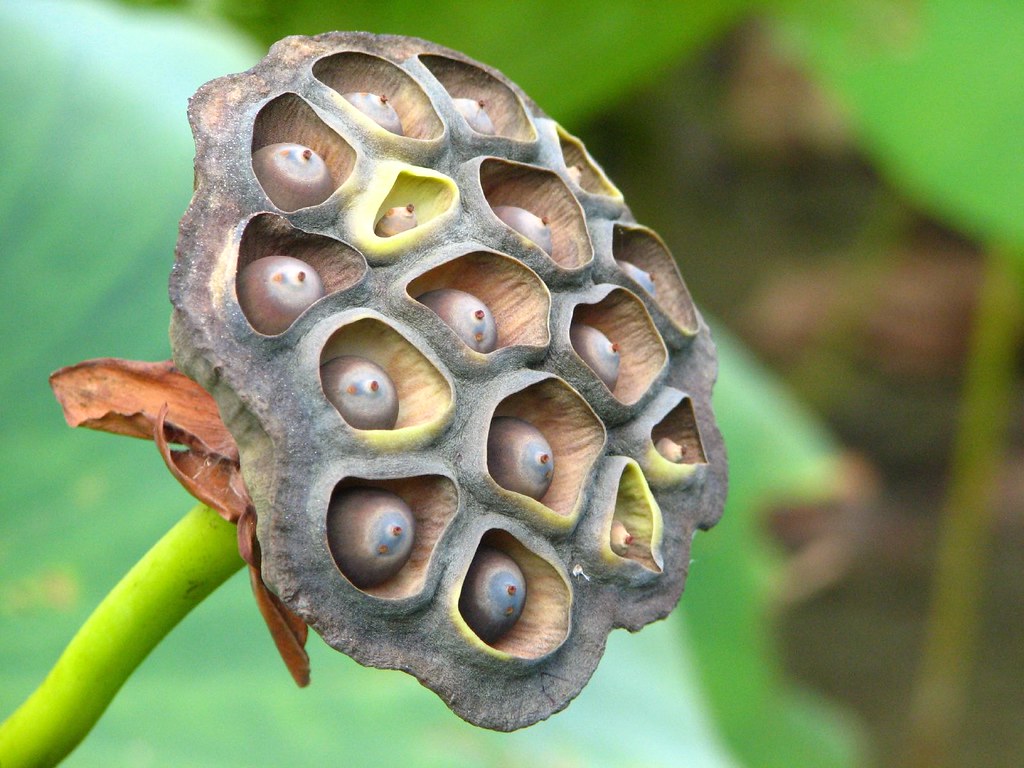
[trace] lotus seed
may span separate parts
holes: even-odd
[[[327,516],[327,537],[331,552],[342,573],[356,586],[362,589],[377,586],[397,574],[407,562],[410,556],[415,536],[415,520],[409,507],[403,499],[392,492],[381,489],[364,487],[351,487],[336,493],[330,503]]]
[[[314,150],[300,144],[276,143],[264,147],[254,152],[252,158],[252,166],[257,179],[270,200],[281,210],[292,211],[322,203],[335,191],[335,184],[323,159]]]
[[[382,127],[390,132],[399,136],[404,136],[402,124],[397,112],[391,105],[388,98],[384,95],[379,95],[368,92],[355,92],[342,95],[346,100],[361,112]]]
[[[393,429],[396,423],[399,409],[398,395],[394,382],[383,368],[366,358],[346,355],[335,358],[321,365],[320,370],[322,386],[327,398],[336,408],[347,424],[356,429],[365,430]]]
[[[390,237],[414,228],[418,225],[414,204],[410,203],[406,205],[388,209],[377,223],[374,232],[380,237]]]
[[[239,304],[249,322],[257,332],[267,335],[275,335],[283,332],[311,305],[325,295],[324,286],[316,270],[304,261],[284,255],[275,255],[257,259],[242,268],[238,275],[236,286]]]
[[[662,437],[655,444],[656,450],[666,459],[674,463],[683,463],[683,450],[681,444],[667,437]]]
[[[445,324],[449,326],[464,343],[472,349],[481,353],[488,353],[494,350],[497,344],[497,328],[491,312],[487,305],[471,294],[455,289],[436,289],[423,294],[416,299],[435,312]]]
[[[612,523],[610,535],[610,546],[613,552],[620,556],[625,556],[634,539],[622,522],[616,520]]]
[[[548,219],[544,217],[539,217],[527,210],[516,206],[493,206],[494,213],[507,225],[537,245],[550,256],[552,252],[552,237]]]
[[[497,484],[507,490],[522,494],[538,500],[544,496],[552,482],[555,466],[553,453],[549,444],[540,431],[527,421],[512,417],[495,417],[491,423],[488,436],[487,451],[488,470]]]
[[[507,634],[520,618],[527,596],[527,584],[521,569],[511,556],[495,548],[483,546],[477,552],[469,569],[462,587],[459,603],[459,611],[471,629],[486,643],[493,644]]]
[[[621,269],[631,278],[641,286],[652,297],[656,295],[656,291],[653,274],[638,267],[634,264],[628,261],[622,260],[616,260]]]
[[[478,133],[486,135],[496,135],[495,127],[487,111],[485,101],[467,98],[454,98],[453,103],[459,113],[464,117],[470,128]]]
[[[570,329],[570,341],[576,352],[593,371],[609,390],[613,391],[618,379],[620,364],[620,357],[619,346],[611,341],[605,334],[596,328],[582,323],[573,323]]]

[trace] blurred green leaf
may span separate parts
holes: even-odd
[[[0,383],[5,478],[0,523],[0,654],[6,661],[0,681],[0,711],[8,712],[35,686],[76,627],[111,585],[191,503],[164,470],[152,445],[65,428],[45,383],[46,375],[59,366],[101,354],[157,360],[168,356],[166,282],[179,216],[189,200],[192,146],[184,114],[185,99],[204,79],[247,67],[257,59],[252,49],[223,28],[150,13],[127,13],[95,4],[33,2],[0,5],[0,42],[5,60],[0,82],[11,117],[0,125],[9,162],[0,183],[0,214],[4,243],[0,256],[7,275],[28,276],[8,298],[4,321],[9,354]],[[497,735],[473,728],[453,717],[436,697],[404,674],[364,669],[312,639],[314,684],[307,690],[296,690],[278,659],[242,579],[235,578],[196,611],[142,667],[68,764],[212,766],[286,765],[301,761],[454,766],[539,764],[735,766],[709,710],[728,720],[727,707],[710,710],[697,675],[713,694],[733,670],[711,667],[703,650],[696,662],[678,616],[635,637],[615,632],[595,679],[568,711],[518,735]],[[695,610],[688,631],[702,644],[708,623],[724,617]],[[708,580],[705,601],[728,620],[733,607]],[[725,577],[740,604],[760,599],[732,576]],[[752,499],[765,463],[748,455]],[[732,380],[741,391],[748,386],[742,372]]]
[[[376,0],[346,0],[340,3],[323,0],[219,0],[197,3],[192,0],[157,0],[158,4],[191,7],[230,20],[268,45],[288,34],[314,34],[334,30],[356,30],[417,36],[459,50],[503,71],[564,125],[571,126],[653,79],[658,72],[723,31],[752,0],[703,0],[680,3],[673,0],[654,0],[639,7],[613,0],[525,0],[468,4],[454,0],[437,0],[427,3],[383,3]],[[153,4],[154,0],[132,0],[137,4]]]
[[[834,495],[839,476],[837,447],[803,408],[720,328],[715,334],[720,356],[720,372],[714,398],[715,411],[729,451],[730,489],[724,517],[713,530],[695,537],[690,574],[682,610],[703,683],[717,723],[730,746],[745,763],[763,768],[815,768],[856,765],[859,753],[853,725],[822,701],[786,682],[769,611],[775,599],[781,561],[766,539],[763,514],[771,503],[816,501]]]
[[[1012,0],[780,0],[782,39],[838,98],[850,117],[863,146],[893,183],[918,200],[927,210],[984,242],[1024,245],[1024,74],[1024,3]]]

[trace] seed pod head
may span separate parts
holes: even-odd
[[[364,664],[408,671],[441,696],[459,715],[478,725],[507,731],[530,725],[564,708],[592,676],[612,628],[638,629],[672,611],[683,591],[693,534],[714,524],[721,513],[726,473],[724,451],[710,404],[716,370],[714,344],[663,240],[640,224],[584,147],[502,74],[455,51],[412,38],[350,32],[283,39],[256,68],[208,83],[190,100],[189,115],[197,141],[194,200],[181,225],[171,286],[173,361],[214,396],[237,447],[255,512],[262,580],[330,645]],[[283,282],[304,294],[276,325],[262,319],[278,308],[277,284],[261,283],[264,257],[298,258],[318,271],[326,296],[311,289],[313,269]]]
[[[496,417],[491,422],[487,443],[487,457],[488,471],[496,482],[505,489],[537,499],[542,498],[551,484],[555,469],[555,459],[550,445],[540,430],[525,420],[512,417]]]
[[[395,576],[410,558],[415,534],[415,522],[412,512],[403,499],[396,494],[383,489],[359,487],[350,487],[336,493],[332,499],[327,513],[327,537],[330,550],[342,573],[356,586],[362,589],[374,587]]]
[[[396,386],[385,370],[374,362],[359,356],[343,355],[324,363],[320,368],[320,375],[323,388],[328,400],[332,403],[347,423],[355,429],[366,430],[392,430],[397,422],[399,404]]]
[[[404,136],[402,124],[398,114],[385,95],[365,92],[344,93],[344,98],[357,109],[386,130],[399,136]]]
[[[514,206],[498,205],[493,208],[494,213],[507,225],[537,245],[549,255],[552,255],[552,234],[547,219],[538,216],[525,209]]]
[[[646,292],[652,296],[656,296],[656,288],[652,274],[638,267],[631,262],[619,259],[617,263],[622,270],[633,280],[639,284]]]
[[[377,223],[375,227],[375,233],[380,237],[390,237],[415,228],[418,224],[414,203],[410,203],[404,206],[389,208]]]
[[[285,211],[293,211],[322,203],[334,192],[335,184],[323,159],[313,150],[303,145],[290,143],[276,143],[261,148],[252,154],[252,167],[256,177],[266,194],[277,207]]]
[[[577,353],[597,375],[609,390],[614,390],[619,375],[620,357],[618,345],[613,342],[603,333],[592,326],[577,322],[570,327],[570,341]]]
[[[500,550],[489,547],[481,547],[476,554],[465,578],[459,600],[459,611],[472,630],[485,642],[491,644],[503,637],[520,619],[527,597],[527,585],[523,573],[514,559]]]
[[[236,287],[240,306],[252,326],[262,334],[273,335],[281,333],[287,329],[301,313],[326,294],[319,275],[313,267],[299,259],[282,255],[262,257],[249,263],[239,273]]]
[[[489,353],[495,349],[497,342],[497,327],[490,309],[482,302],[471,294],[454,289],[436,289],[418,296],[417,300],[435,312],[445,324],[449,326],[466,345],[480,353]]]
[[[453,102],[456,109],[465,119],[469,126],[478,133],[490,136],[496,133],[495,127],[486,109],[486,102],[482,100],[465,98],[454,98]]]

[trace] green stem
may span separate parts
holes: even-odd
[[[149,653],[181,619],[243,565],[237,549],[236,528],[202,504],[188,513],[129,571],[100,604],[76,634],[41,685],[0,727],[0,767],[5,768],[25,768],[55,765],[76,747],[98,720],[124,682]]]
[[[1012,254],[995,251],[987,259],[966,375],[960,423],[954,449],[951,483],[941,519],[931,607],[919,676],[911,707],[909,732],[903,764],[908,768],[933,768],[956,763],[956,745],[966,697],[966,688],[977,648],[985,574],[988,566],[994,484],[1004,455],[1014,376],[1015,353],[1021,330],[1021,285]]]

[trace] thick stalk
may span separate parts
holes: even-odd
[[[995,251],[988,256],[982,285],[965,382],[961,416],[954,448],[951,483],[942,514],[934,575],[932,600],[920,670],[911,706],[910,726],[903,763],[906,768],[939,768],[956,763],[956,744],[961,729],[968,681],[975,661],[985,577],[988,571],[995,480],[1004,456],[1013,385],[1015,354],[1021,333],[1021,285],[1012,254]]]
[[[5,768],[40,768],[56,764],[77,746],[97,721],[125,681],[150,652],[181,619],[243,565],[237,546],[236,528],[202,504],[188,513],[123,577],[78,631],[41,685],[0,727],[0,767]]]

